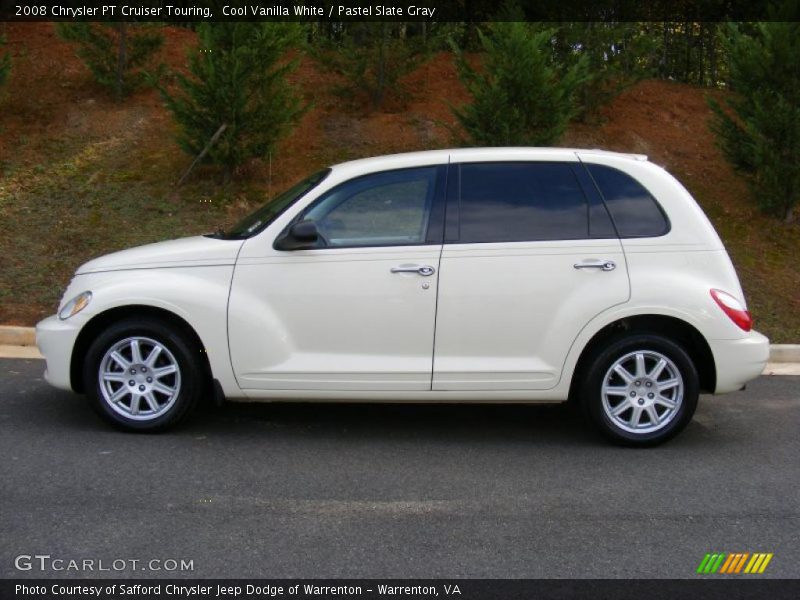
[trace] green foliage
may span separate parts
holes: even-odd
[[[234,169],[252,157],[265,157],[305,109],[287,82],[287,75],[296,68],[296,61],[283,61],[286,51],[299,43],[301,31],[296,24],[272,22],[218,22],[198,25],[199,48],[189,58],[191,77],[177,75],[179,91],[173,94],[161,87],[162,96],[180,127],[178,143],[191,156],[199,155],[222,125],[227,125],[224,133],[210,148],[205,158],[207,162],[224,166],[227,179]]]
[[[578,109],[578,119],[590,121],[596,118],[600,108],[612,100],[624,87],[654,73],[652,63],[646,57],[652,56],[656,48],[655,40],[648,30],[648,23],[580,22],[562,23],[556,32],[554,45],[559,62],[572,66],[582,59],[586,62],[586,76],[577,91]]]
[[[57,32],[64,39],[78,44],[77,54],[87,66],[98,83],[114,91],[118,100],[129,94],[140,86],[145,80],[144,70],[149,64],[154,54],[163,44],[163,35],[156,26],[125,23],[109,23],[103,24],[83,22],[57,24]]]
[[[381,107],[389,95],[403,100],[407,92],[400,83],[402,76],[413,70],[425,56],[427,47],[434,44],[437,37],[431,35],[418,24],[395,22],[364,22],[343,23],[341,31],[320,40],[313,47],[314,56],[321,64],[342,76],[346,82],[340,91],[352,97],[366,96],[373,109]]]
[[[0,87],[4,84],[7,79],[10,72],[11,65],[11,61],[10,54],[6,53],[0,56]],[[0,36],[0,48],[5,45],[5,38],[2,36]]]
[[[793,210],[800,196],[800,72],[797,68],[797,58],[800,54],[800,23],[786,20],[758,24],[748,32],[739,26],[731,24],[728,30],[727,47],[730,63],[730,80],[734,95],[722,104],[710,99],[709,103],[715,114],[712,128],[719,137],[720,144],[726,156],[736,167],[749,174],[756,197],[763,210],[792,221]]]
[[[473,66],[455,44],[459,75],[473,99],[472,104],[452,110],[468,135],[467,143],[482,146],[534,146],[549,145],[557,141],[564,131],[568,123],[577,113],[576,92],[586,78],[586,59],[581,57],[568,66],[558,63],[553,47],[554,29],[540,30],[530,23],[512,21],[491,23],[487,33],[478,32],[484,53],[483,66]]]

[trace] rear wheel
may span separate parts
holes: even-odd
[[[581,399],[585,412],[594,425],[606,436],[619,443],[635,446],[655,445],[670,439],[687,425],[695,412],[699,393],[699,381],[697,371],[691,359],[681,346],[664,337],[651,334],[633,334],[617,340],[598,352],[591,362],[582,388]]]
[[[174,425],[184,418],[196,403],[204,388],[205,374],[196,349],[185,334],[166,323],[155,319],[128,319],[115,324],[99,335],[89,348],[83,374],[87,395],[95,411],[114,426],[131,431],[157,431]]]

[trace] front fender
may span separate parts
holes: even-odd
[[[132,306],[146,306],[167,311],[179,317],[191,326],[200,339],[206,351],[213,377],[219,381],[226,396],[236,396],[241,394],[232,372],[227,335],[227,306],[233,266],[217,266],[155,269],[141,269],[86,274],[75,276],[64,296],[65,301],[85,290],[93,291],[92,301],[86,309],[74,317],[81,329],[94,318],[111,310]]]

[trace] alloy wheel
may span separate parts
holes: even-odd
[[[180,367],[172,352],[161,343],[151,338],[138,336],[123,339],[108,348],[100,362],[98,374],[102,398],[112,410],[129,419],[144,421],[156,419],[166,413],[174,404],[180,394],[181,386],[181,376]]]
[[[650,350],[638,350],[624,355],[613,363],[607,371],[604,377],[601,391],[603,408],[606,416],[615,426],[630,433],[643,434],[654,432],[663,428],[675,418],[679,411],[684,397],[684,382],[680,371],[672,360],[662,353]]]

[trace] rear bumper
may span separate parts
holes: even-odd
[[[721,394],[739,390],[748,382],[756,378],[762,373],[769,358],[769,340],[763,335],[755,331],[750,331],[745,338],[734,340],[710,340],[710,345],[714,358],[717,376],[715,394]]]
[[[83,319],[78,320],[74,317],[65,321],[60,320],[57,316],[53,315],[39,322],[36,326],[36,342],[40,352],[45,357],[46,363],[45,380],[55,387],[68,390],[72,390],[71,379],[71,359],[74,345],[83,323]]]

